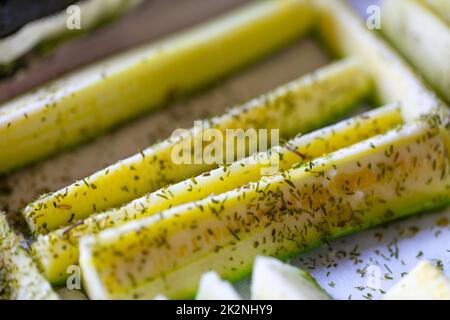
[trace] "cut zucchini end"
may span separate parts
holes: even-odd
[[[252,276],[251,291],[251,299],[258,300],[327,300],[331,298],[317,283],[309,274],[302,270],[284,263],[275,258],[259,256],[255,259]]]
[[[199,286],[196,297],[196,300],[240,300],[241,298],[235,289],[228,281],[222,280],[218,274],[214,271],[210,271],[204,274],[203,274],[200,280]]]

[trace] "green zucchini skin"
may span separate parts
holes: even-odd
[[[422,210],[441,207],[450,203],[450,162],[444,136],[450,135],[449,128],[442,129],[433,120],[410,124],[315,160],[306,165],[299,166],[279,175],[259,181],[229,192],[168,210],[157,216],[147,218],[104,231],[95,236],[83,238],[80,244],[80,262],[87,291],[92,299],[150,298],[162,293],[170,298],[185,298],[194,296],[198,280],[202,273],[210,269],[216,271],[221,277],[230,281],[236,281],[249,274],[254,257],[263,254],[285,259],[309,249],[325,241],[416,213]]]
[[[10,300],[60,300],[59,296],[54,292],[50,284],[45,277],[41,274],[32,258],[22,246],[22,241],[9,226],[4,213],[0,212],[0,298],[4,298]],[[2,288],[6,291],[3,292]]]
[[[424,81],[392,47],[378,34],[377,30],[369,30],[362,19],[343,1],[327,0],[317,0],[312,3],[317,7],[318,21],[318,33],[320,38],[331,53],[337,56],[353,56],[359,58],[373,78],[377,100],[383,105],[394,102],[401,102],[404,116],[406,121],[413,121],[423,116],[434,114],[446,113],[448,109],[447,105],[441,101],[434,91],[428,88]],[[387,0],[388,4],[400,2]]]
[[[44,86],[4,104],[0,109],[0,149],[2,153],[0,160],[0,174],[6,173],[92,138],[126,121],[156,109],[164,104],[176,95],[180,96],[194,91],[232,72],[241,68],[297,39],[311,29],[313,18],[312,9],[305,0],[283,0],[258,2],[209,23],[168,39],[133,50],[81,70]]]

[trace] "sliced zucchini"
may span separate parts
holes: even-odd
[[[300,269],[281,262],[277,259],[269,257],[257,256],[253,266],[251,285],[251,298],[255,300],[329,300],[330,296],[326,293],[308,273]]]
[[[171,138],[153,146],[144,151],[117,163],[67,187],[54,193],[44,196],[26,207],[23,213],[32,231],[37,234],[42,234],[85,218],[93,213],[121,205],[174,182],[178,182],[214,168],[216,164],[208,164],[202,161],[198,164],[177,164],[173,161],[172,152],[194,139],[202,139],[200,131],[193,129],[187,133]],[[303,77],[238,107],[233,109],[224,115],[205,122],[203,132],[209,128],[219,129],[225,137],[227,129],[279,129],[280,138],[289,138],[300,132],[306,132],[334,121],[354,108],[356,102],[370,94],[371,81],[356,60],[345,60],[319,70],[313,74]],[[205,142],[202,151],[207,147]]]
[[[450,281],[443,273],[443,272],[428,261],[423,261],[418,265],[406,276],[387,292],[383,297],[384,300],[450,300]]]
[[[48,156],[60,150],[89,139],[127,120],[154,109],[165,102],[176,94],[184,94],[209,83],[296,39],[310,29],[312,22],[312,10],[306,0],[276,0],[257,2],[212,22],[190,31],[155,44],[148,45],[117,56],[72,74],[4,104],[0,109],[0,149],[2,153],[0,160],[0,174],[4,173]]]
[[[10,228],[8,224],[4,213],[0,213],[0,277],[1,287],[4,288],[4,292],[5,298],[12,300],[58,300],[59,296],[55,293],[49,283],[41,274],[31,258],[22,246],[21,240]]]
[[[97,235],[83,238],[80,242],[80,264],[87,292],[92,299],[150,298],[161,292],[171,298],[193,297],[201,275],[208,270],[215,270],[224,280],[235,281],[249,274],[254,258],[260,254],[285,258],[297,254],[328,240],[397,218],[403,217],[425,209],[436,208],[450,203],[450,163],[443,136],[450,134],[448,130],[440,130],[432,120],[409,124],[404,127],[370,139],[279,174],[222,194],[173,208],[156,215],[103,231]]]
[[[384,0],[382,3],[383,32],[392,42],[412,63],[450,104],[450,26],[446,22],[442,20],[420,0],[400,0],[396,1]]]
[[[241,300],[241,298],[237,292],[231,284],[227,281],[222,280],[216,272],[210,271],[203,274],[200,280],[199,286],[196,297],[196,300]]]
[[[327,0],[318,0],[313,2],[319,10],[319,26],[321,36],[327,46],[337,55],[355,56],[364,61],[364,65],[374,78],[376,90],[379,98],[383,104],[398,101],[402,102],[404,116],[408,121],[425,115],[447,111],[445,106],[431,90],[427,89],[424,83],[393,49],[379,37],[377,33],[368,29],[363,22],[343,1]],[[383,24],[384,15],[381,20]]]
[[[46,276],[51,282],[58,283],[64,280],[67,276],[66,270],[70,265],[78,263],[78,242],[81,237],[90,234],[96,234],[102,230],[123,224],[129,221],[140,219],[179,205],[205,198],[213,193],[219,194],[258,180],[262,177],[267,162],[278,163],[280,170],[286,170],[299,162],[305,162],[381,133],[385,132],[401,124],[402,120],[400,108],[397,103],[380,108],[291,140],[283,147],[276,147],[268,153],[263,152],[221,168],[215,169],[201,175],[161,189],[136,200],[118,209],[91,216],[80,223],[56,230],[46,235],[39,235],[32,248]],[[271,155],[273,160],[267,161]]]
[[[7,37],[0,40],[0,65],[7,65],[12,63],[35,47],[35,46],[44,41],[54,39],[66,35],[66,38],[74,34],[80,34],[73,30],[69,30],[67,26],[68,14],[66,10],[62,12],[36,20],[24,26],[17,32]],[[105,0],[101,1],[91,0],[85,0],[76,3],[80,11],[81,23],[80,28],[84,31],[91,29],[99,24],[103,21],[115,17],[139,4],[143,0]]]

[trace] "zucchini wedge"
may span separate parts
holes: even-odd
[[[69,147],[93,137],[125,121],[152,110],[166,102],[176,94],[181,95],[208,84],[298,38],[310,29],[313,18],[312,9],[306,0],[283,0],[281,1],[259,1],[244,8],[178,36],[125,53],[81,70],[4,104],[0,109],[0,149],[2,153],[0,160],[0,175],[53,154],[62,149]]]
[[[399,0],[395,1],[383,0],[382,7],[383,26],[382,31],[416,68],[423,74],[426,79],[442,96],[450,104],[450,25],[441,19],[420,0]]]
[[[100,171],[57,192],[44,196],[26,207],[23,213],[32,231],[36,234],[42,234],[85,218],[93,213],[116,207],[170,184],[192,177],[206,171],[213,169],[216,165],[203,162],[199,164],[177,164],[173,161],[172,152],[186,144],[203,138],[195,128],[180,135],[174,136],[139,153]],[[202,127],[218,129],[225,136],[226,129],[278,129],[280,137],[284,139],[294,136],[300,132],[304,133],[332,122],[351,111],[357,104],[356,102],[366,98],[371,93],[371,80],[357,61],[350,59],[333,64],[278,88],[271,92],[233,109],[223,115],[204,122]],[[208,144],[202,144],[204,151]]]
[[[445,20],[450,24],[450,2],[447,0],[421,0],[421,1],[426,3],[430,7]]]
[[[383,296],[383,300],[450,300],[450,281],[443,273],[443,272],[428,261],[422,261],[406,276],[393,287]]]
[[[298,268],[291,266],[271,257],[257,256],[253,266],[251,285],[251,299],[256,300],[330,300],[330,296],[326,293],[308,273]]]
[[[3,52],[0,56],[0,70],[7,65],[11,65],[37,45],[43,42],[57,41],[57,39],[66,39],[90,30],[100,25],[106,21],[110,20],[135,7],[143,1],[141,0],[104,0],[100,2],[95,0],[87,0],[76,3],[80,10],[80,15],[82,18],[82,31],[77,32],[73,30],[69,30],[66,24],[68,17],[67,10],[45,17],[35,20],[22,27],[19,31],[5,38],[0,38],[0,52]]]
[[[198,176],[158,190],[119,208],[92,216],[79,223],[53,231],[46,235],[39,235],[36,242],[32,246],[32,250],[47,278],[53,283],[58,283],[64,280],[67,276],[66,270],[70,265],[78,263],[78,242],[81,237],[90,234],[96,234],[101,231],[134,220],[140,219],[189,202],[200,200],[209,196],[213,193],[220,194],[261,179],[268,162],[278,162],[278,167],[281,171],[289,169],[298,162],[305,162],[366,139],[372,136],[383,133],[403,123],[400,107],[397,103],[383,107],[378,108],[363,114],[288,141],[284,147],[275,147],[271,151],[259,153],[249,158],[243,159],[225,167],[221,167],[205,173]]]
[[[83,238],[80,242],[80,263],[83,279],[88,295],[93,299],[151,298],[160,293],[176,299],[194,296],[200,276],[208,270],[215,270],[224,280],[235,281],[249,275],[255,257],[262,254],[283,259],[302,252],[328,240],[427,209],[444,206],[450,203],[450,169],[449,154],[443,137],[450,134],[449,129],[441,129],[434,120],[409,123],[403,127],[364,141],[308,163],[302,164],[282,173],[222,194],[167,210],[159,214],[103,231],[96,235]]]
[[[447,112],[447,108],[443,102],[439,100],[435,93],[428,89],[421,79],[401,57],[374,31],[370,31],[359,17],[342,0],[315,0],[314,5],[318,8],[319,16],[319,29],[321,37],[327,47],[336,55],[354,56],[360,59],[374,79],[376,92],[382,104],[400,101],[402,105],[404,116],[407,121],[417,119],[424,115],[435,113]]]
[[[203,274],[200,280],[199,287],[196,296],[196,300],[241,300],[241,298],[237,292],[234,288],[229,282],[222,280],[216,272],[210,271]]]
[[[59,300],[59,296],[53,291],[51,286],[47,280],[40,274],[37,267],[31,258],[22,246],[21,240],[10,228],[8,224],[4,213],[0,213],[0,279],[1,285],[5,290],[6,298],[10,300]]]

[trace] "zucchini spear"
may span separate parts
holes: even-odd
[[[0,213],[0,288],[3,287],[6,292],[0,292],[0,293],[5,294],[7,299],[12,300],[58,300],[59,298],[48,282],[39,272],[32,259],[21,245],[21,240],[10,228],[8,224],[4,213]]]
[[[193,128],[189,133],[170,138],[149,148],[142,152],[100,171],[57,192],[44,196],[26,207],[23,213],[32,231],[37,234],[42,234],[85,218],[93,213],[116,207],[170,184],[192,177],[215,167],[214,165],[204,163],[196,164],[175,164],[172,157],[172,151],[192,140],[201,138],[200,133]],[[204,128],[212,128],[220,130],[225,137],[225,129],[274,129],[279,129],[279,133],[282,138],[289,138],[300,132],[306,132],[331,122],[353,109],[357,102],[370,94],[371,88],[371,81],[357,61],[350,59],[323,68],[310,75],[303,77],[238,107],[219,117],[214,118],[204,123]],[[202,151],[206,147],[204,143]]]
[[[422,261],[406,276],[387,292],[383,297],[384,300],[450,300],[450,281],[443,273],[443,272],[428,261]]]
[[[46,157],[62,149],[69,147],[93,137],[125,121],[156,108],[165,102],[176,93],[184,94],[203,86],[267,54],[296,39],[309,30],[312,24],[312,10],[307,1],[302,0],[259,1],[246,7],[198,28],[158,43],[149,45],[117,56],[72,74],[4,104],[0,109],[0,149],[2,153],[0,160],[0,174],[4,173]]]
[[[198,176],[164,188],[147,195],[119,208],[92,216],[71,226],[62,228],[45,235],[39,235],[32,247],[34,253],[47,278],[54,283],[62,282],[67,276],[66,270],[70,265],[78,263],[78,241],[83,236],[97,233],[102,230],[123,224],[129,221],[140,219],[182,204],[203,199],[214,193],[219,194],[239,187],[251,182],[257,181],[261,178],[270,156],[273,164],[278,160],[279,170],[283,171],[288,169],[298,162],[305,162],[358,142],[378,134],[383,133],[403,123],[400,108],[396,103],[380,108],[291,140],[284,147],[276,147],[268,153],[263,152],[237,162],[225,167],[218,168]]]
[[[450,103],[450,25],[441,19],[420,0],[399,0],[395,1],[385,0],[382,2],[383,32],[395,45],[412,63],[448,102]]]
[[[286,258],[334,238],[394,219],[406,216],[422,210],[450,204],[450,163],[443,136],[449,136],[448,129],[440,129],[432,120],[424,122],[413,123],[333,153],[275,176],[270,177],[223,194],[173,208],[156,215],[103,231],[97,235],[83,238],[80,243],[80,264],[85,285],[89,296],[94,299],[150,298],[162,292],[170,298],[184,298],[193,296],[201,274],[208,270],[215,270],[224,280],[235,281],[249,274],[254,257],[261,254]]]
[[[435,93],[428,89],[423,82],[400,56],[374,31],[369,30],[361,19],[341,0],[317,0],[312,3],[319,9],[319,28],[321,37],[329,49],[337,55],[354,56],[359,58],[373,78],[375,83],[375,87],[378,97],[383,104],[400,101],[402,105],[404,117],[407,121],[419,118],[423,115],[428,115],[434,113],[446,112],[447,107],[438,98]],[[398,1],[386,1],[394,4]],[[384,22],[384,14],[382,17]]]

